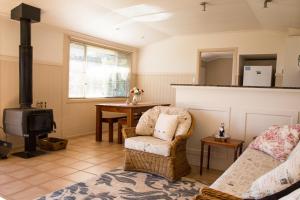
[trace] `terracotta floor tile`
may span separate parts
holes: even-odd
[[[60,159],[55,161],[55,163],[60,165],[67,166],[68,166],[74,163],[80,161],[77,159],[66,157],[67,158]]]
[[[111,168],[107,167],[101,165],[97,165],[83,170],[82,171],[95,174],[98,175],[102,174],[110,170],[110,169]]]
[[[10,176],[6,175],[0,175],[0,186],[2,184],[6,184],[15,180],[16,180],[16,179]]]
[[[50,162],[45,162],[44,164],[37,165],[37,166],[33,168],[40,171],[48,171],[54,169],[58,167],[58,165]]]
[[[72,168],[66,167],[60,166],[62,167],[58,167],[54,169],[50,170],[46,172],[47,174],[52,175],[58,177],[66,176],[67,175],[77,172],[78,170]]]
[[[40,187],[34,187],[27,189],[19,192],[12,195],[10,195],[10,198],[14,200],[31,200],[47,194],[48,192],[47,190]]]
[[[7,199],[20,200],[32,199],[60,189],[72,184],[86,180],[99,175],[116,168],[122,167],[124,162],[124,149],[123,145],[108,143],[108,135],[106,132],[103,137],[105,141],[101,142],[95,142],[95,136],[91,135],[69,139],[69,145],[67,149],[48,153],[47,155],[25,160],[11,155],[8,160],[0,160],[0,194]],[[204,176],[199,176],[198,174],[199,168],[193,167],[192,174],[188,177],[197,178],[202,182],[206,180],[210,182],[216,179],[221,174],[213,171],[214,170],[205,171]]]
[[[27,168],[23,168],[25,169],[18,170],[7,174],[13,177],[18,179],[22,179],[24,178],[38,173],[38,171],[33,169]]]
[[[16,193],[25,189],[31,187],[31,185],[23,181],[22,181],[16,180],[18,181],[14,181],[7,184],[1,185],[0,189],[0,193],[4,195],[10,195]]]
[[[27,177],[24,181],[31,184],[32,185],[39,185],[43,183],[48,182],[48,181],[56,179],[57,178],[53,176],[46,173],[41,173],[30,177]]]
[[[65,158],[64,157],[60,155],[54,154],[50,154],[48,155],[44,155],[37,158],[44,161],[53,161],[61,159]]]
[[[106,158],[96,157],[92,157],[90,158],[84,160],[84,161],[94,164],[100,164],[110,160],[114,158]]]
[[[44,163],[44,161],[39,159],[31,158],[32,159],[28,159],[21,161],[17,162],[17,164],[27,167],[33,167],[38,165]]]
[[[87,172],[81,171],[79,171],[77,172],[67,176],[62,177],[65,179],[66,179],[76,182],[80,182],[85,181],[94,177],[97,177],[95,176],[97,175],[93,174]]]
[[[57,178],[57,179],[50,181],[40,185],[39,187],[40,187],[47,190],[49,192],[53,192],[57,190],[73,184],[75,183],[75,182],[61,178]]]
[[[73,169],[82,170],[93,166],[95,165],[88,162],[83,161],[79,161],[74,163],[68,166],[71,168],[75,168]]]
[[[23,169],[24,167],[24,166],[13,163],[12,164],[1,166],[0,167],[0,174],[12,172]]]

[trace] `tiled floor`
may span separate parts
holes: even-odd
[[[0,198],[16,200],[30,200],[56,190],[71,184],[89,179],[117,167],[122,166],[124,157],[123,152],[123,146],[115,143],[111,144],[106,141],[102,142],[95,142],[94,134],[86,136],[70,139],[67,150],[52,152],[45,155],[25,160],[17,157],[11,156],[6,160],[0,160]],[[212,170],[204,176],[200,177],[198,174],[199,168],[193,167],[193,173],[189,176],[198,179],[205,183],[212,183],[220,174],[220,172]]]

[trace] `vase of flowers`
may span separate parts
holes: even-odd
[[[131,89],[130,92],[133,96],[132,100],[132,104],[135,105],[142,100],[141,97],[144,92],[144,90],[142,89],[140,89],[136,87],[135,87]]]

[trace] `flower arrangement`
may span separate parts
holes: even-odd
[[[144,92],[144,90],[142,89],[140,89],[136,87],[135,87],[131,89],[130,92],[130,93],[134,95],[138,95],[138,96],[143,94]]]

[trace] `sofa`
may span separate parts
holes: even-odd
[[[210,186],[207,188],[202,189],[201,194],[196,197],[197,200],[221,200],[239,200],[244,198],[251,189],[252,185],[259,178],[268,174],[276,167],[276,170],[282,166],[285,162],[281,160],[276,159],[272,156],[262,151],[254,149],[255,148],[248,147],[238,159]],[[300,196],[300,182],[296,180],[291,186],[290,186],[276,193],[260,198],[255,199],[268,200],[286,200],[290,199],[288,195]],[[291,149],[290,155],[294,154],[298,154],[299,148],[300,143],[294,145],[298,148]],[[268,184],[264,184],[265,188],[268,190]],[[287,170],[286,173],[290,173]],[[288,157],[286,160],[290,159]]]

